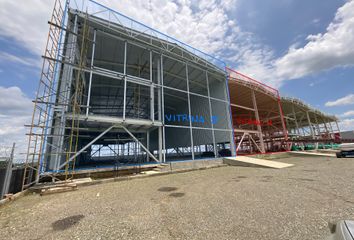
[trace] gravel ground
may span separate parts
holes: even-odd
[[[119,182],[83,187],[76,191],[45,196],[29,195],[0,208],[0,239],[206,239],[324,239],[329,233],[326,223],[343,219],[354,219],[354,195],[353,191],[354,159],[342,159],[319,157],[290,157],[279,161],[296,164],[296,166],[280,170],[261,168],[226,167]]]

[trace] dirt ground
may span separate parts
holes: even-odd
[[[225,167],[175,174],[83,187],[76,191],[45,196],[29,195],[0,208],[0,239],[206,239],[324,239],[329,233],[327,225],[329,221],[336,221],[342,219],[354,219],[354,158],[340,159],[325,157],[292,157],[279,160],[288,163],[293,163],[297,166],[279,170],[262,168]]]

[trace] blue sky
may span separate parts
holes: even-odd
[[[344,5],[345,1],[339,0],[325,1],[321,0],[301,1],[284,1],[270,0],[264,1],[250,0],[248,1],[241,1],[239,7],[235,13],[240,25],[245,31],[249,31],[256,35],[262,43],[271,47],[274,51],[276,57],[282,57],[288,50],[289,46],[295,44],[299,46],[307,44],[306,37],[311,34],[324,33],[329,24],[332,22],[338,8]],[[353,93],[354,91],[354,68],[350,67],[340,68],[328,69],[284,83],[279,89],[283,95],[297,97],[326,112],[339,115],[347,111],[354,110],[354,105],[330,107],[326,107],[325,103],[330,100],[334,100]]]
[[[104,4],[144,23],[224,60],[231,67],[259,80],[278,88],[282,95],[296,97],[323,111],[340,116],[342,129],[354,129],[354,20],[354,2],[341,0],[313,0],[309,1],[287,0],[268,0],[264,1],[254,0],[178,0],[174,1],[158,0],[145,1],[117,0],[97,0]],[[24,131],[23,124],[30,122],[31,106],[39,80],[41,61],[40,57],[43,52],[48,29],[47,22],[50,16],[54,0],[22,0],[16,1],[0,0],[0,73],[0,144],[7,144],[13,141],[24,143]],[[15,8],[18,14],[13,14]]]

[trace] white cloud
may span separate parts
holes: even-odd
[[[22,154],[26,152],[27,144],[27,137],[25,136],[26,130],[24,126],[25,124],[29,124],[31,119],[31,114],[33,110],[33,106],[31,100],[26,96],[23,93],[18,87],[13,87],[5,88],[0,86],[0,149],[11,146],[14,141],[16,144],[16,159],[23,161],[24,155]]]
[[[354,66],[354,48],[350,47],[354,41],[354,1],[348,1],[341,7],[337,11],[333,20],[328,26],[325,32],[307,36],[307,43],[301,48],[297,43],[290,46],[287,53],[279,58],[275,58],[272,50],[266,46],[257,44],[253,37],[251,41],[246,41],[248,44],[244,55],[241,54],[232,60],[238,63],[237,68],[247,74],[276,87],[280,87],[285,81],[302,77],[338,67]],[[242,46],[239,51],[242,52]],[[252,46],[248,45],[253,42]],[[317,22],[316,18],[313,22]]]
[[[320,20],[319,18],[316,18],[312,20],[311,23],[316,24],[317,24],[321,21]]]
[[[100,0],[99,2],[109,7],[185,42],[190,45],[223,59],[230,65],[240,71],[276,87],[281,86],[286,80],[298,78],[325,70],[341,66],[352,66],[354,62],[354,48],[349,47],[354,41],[354,1],[349,1],[336,11],[335,17],[324,32],[307,36],[307,42],[302,48],[297,44],[290,46],[288,52],[283,56],[276,58],[273,49],[266,46],[252,33],[243,31],[234,17],[230,12],[238,7],[237,0],[220,1],[216,0],[178,0],[174,1],[162,0],[155,1],[137,0],[133,2],[129,0],[112,1],[106,0]],[[10,37],[38,56],[42,54],[48,30],[47,21],[50,17],[54,1],[50,0],[14,1],[0,0],[0,23],[0,37]],[[16,14],[13,14],[13,9],[16,9]],[[312,22],[318,22],[317,18]]]
[[[354,110],[349,110],[351,111],[348,111],[340,115],[342,117],[349,117],[353,116],[354,118]]]
[[[5,52],[1,52],[0,50],[0,62],[11,62],[19,64],[30,67],[40,67],[40,63],[39,59],[35,58],[19,57],[15,55]],[[0,74],[2,72],[1,68],[0,70]]]
[[[183,1],[185,0],[173,1],[162,0],[158,1],[147,1],[143,0],[132,2],[128,0],[123,0],[118,2],[114,1],[102,0],[101,3],[126,15],[171,36],[209,53],[217,55],[226,45],[225,40],[228,36],[240,31],[227,13],[232,7],[236,6],[236,0],[222,1],[209,0],[197,1]]]
[[[354,104],[354,94],[350,94],[346,96],[338,99],[334,101],[329,101],[325,103],[325,106],[330,107],[337,106],[341,106]]]
[[[221,49],[224,43],[222,39],[226,37],[226,32],[234,26],[233,21],[228,18],[227,11],[236,7],[236,0],[223,1],[207,0],[195,2],[182,0],[173,2],[165,0],[155,1],[150,1],[140,0],[133,2],[127,0],[115,1],[101,0],[99,2],[126,15],[144,23],[194,46],[212,53],[214,53]],[[0,23],[0,36],[10,37],[16,40],[33,53],[39,55],[43,53],[48,30],[48,26],[47,22],[50,18],[54,1],[52,0],[35,0],[29,1],[25,0],[15,1],[0,0]],[[74,7],[76,1],[71,1]],[[16,8],[16,14],[12,13]],[[79,0],[77,5],[81,5]]]
[[[0,0],[0,36],[9,37],[16,41],[33,53],[39,56],[43,52],[47,34],[49,28],[47,22],[50,18],[52,11],[54,0],[33,0],[29,1],[25,0],[12,1],[4,0]]]
[[[0,86],[0,104],[1,114],[4,115],[14,115],[25,112],[30,111],[31,111],[32,103],[24,94],[21,90],[21,89],[17,87],[13,87],[5,88]]]
[[[40,68],[41,64],[40,57],[44,51],[47,35],[49,27],[47,22],[50,18],[52,11],[54,0],[33,0],[29,1],[25,0],[12,1],[4,0],[0,0],[0,38],[4,39],[8,42],[15,42],[21,49],[23,48],[29,50],[24,54],[28,55],[28,52],[34,57],[22,57],[22,55],[16,55],[5,52],[0,52],[0,61],[8,61],[30,67]]]
[[[339,120],[339,125],[340,131],[349,131],[354,130],[354,118],[350,118],[352,119],[344,119],[340,121]]]
[[[309,35],[307,38],[308,42],[304,47],[300,48],[289,49],[288,53],[276,60],[274,66],[277,73],[277,77],[283,80],[288,79],[293,79],[302,77],[311,74],[341,66],[354,66],[354,48],[351,47],[354,40],[354,1],[348,1],[341,7],[337,11],[334,19],[327,28],[325,33],[321,33],[314,35]]]
[[[186,0],[170,1],[166,0],[152,1],[138,0],[133,2],[129,0],[112,1],[104,0],[100,0],[99,2],[132,18],[180,40],[190,45],[208,53],[220,56],[220,53],[235,40],[240,38],[240,30],[233,19],[227,13],[236,7],[236,0],[218,1],[214,0],[192,1]],[[43,52],[48,30],[47,20],[49,20],[54,2],[53,0],[35,0],[29,1],[25,0],[15,1],[0,0],[0,23],[0,37],[5,37],[14,39],[36,56],[40,56]],[[81,0],[71,1],[73,7],[77,1],[80,7]],[[16,8],[16,14],[12,13]],[[11,58],[15,61],[20,59]]]

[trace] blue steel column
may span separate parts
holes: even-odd
[[[161,65],[161,79],[161,99],[162,106],[161,110],[162,114],[162,139],[163,139],[162,143],[163,161],[164,162],[166,162],[166,149],[165,132],[165,123],[164,106],[164,89],[163,72],[163,55],[161,55],[160,63]]]
[[[213,114],[211,102],[210,96],[209,81],[208,77],[208,73],[206,70],[206,78],[207,86],[208,98],[209,106],[211,121],[212,130],[213,144],[215,158],[216,158],[218,153],[217,153],[215,137],[214,126],[214,124],[212,120]]]
[[[194,144],[193,140],[192,123],[191,118],[192,114],[191,113],[190,96],[189,85],[188,68],[188,64],[186,62],[186,74],[187,86],[188,102],[189,121],[190,133],[191,143],[192,153],[192,157],[193,161],[195,159],[194,152]]]

